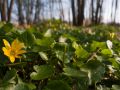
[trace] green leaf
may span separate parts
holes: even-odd
[[[72,68],[68,67],[64,68],[63,67],[64,74],[68,76],[75,77],[87,77],[88,73],[87,75],[87,72],[86,72]]]
[[[14,90],[15,86],[15,84],[12,84],[8,83],[10,84],[7,83],[1,86],[0,84],[0,90]]]
[[[10,83],[15,83],[14,79],[16,78],[17,72],[15,69],[13,69],[9,71],[8,70],[3,79],[3,83],[7,83],[5,82]]]
[[[84,69],[88,70],[89,75],[88,73],[88,75],[90,79],[90,82],[96,82],[102,79],[103,76],[105,72],[105,68],[103,64],[100,62],[96,60],[92,60],[90,61],[83,66]]]
[[[5,36],[6,32],[1,28],[0,29],[0,36]]]
[[[5,32],[6,33],[10,32],[13,28],[13,25],[10,23],[6,23],[2,28]]]
[[[77,38],[69,34],[64,34],[63,36],[71,40],[72,41],[77,41]]]
[[[36,86],[32,83],[24,83],[20,77],[18,76],[17,75],[18,82],[16,87],[23,85],[27,88],[29,88],[29,90],[35,90],[36,88]]]
[[[117,60],[114,58],[110,58],[107,60],[109,60],[114,68],[120,69],[120,65],[118,61],[117,63]]]
[[[30,90],[28,86],[26,84],[22,83],[20,84],[18,84],[16,85],[14,90]]]
[[[106,49],[107,47],[105,42],[103,42],[93,41],[91,45],[91,51],[95,51],[97,48]]]
[[[35,41],[36,45],[45,46],[49,46],[55,41],[51,38],[49,38],[45,37],[47,38],[37,39]]]
[[[96,87],[97,89],[98,90],[112,90],[104,85],[100,85]]]
[[[0,22],[0,29],[4,24],[4,22]]]
[[[64,63],[69,63],[70,61],[69,55],[68,54],[61,51],[55,51],[56,55],[56,57]]]
[[[73,42],[73,46],[75,49],[75,54],[76,54],[78,58],[87,58],[89,54],[85,49],[83,49],[81,45],[79,45],[75,42]]]
[[[51,48],[49,47],[44,46],[34,45],[33,49],[32,47],[32,52],[39,52],[37,53],[42,52],[49,50]]]
[[[89,78],[87,77],[79,77],[81,78],[77,78],[77,88],[76,86],[77,89],[75,90],[88,90],[89,82]]]
[[[104,49],[100,52],[104,55],[112,55],[112,54],[111,50],[107,49]]]
[[[31,90],[36,90],[36,88],[35,84],[31,83],[26,83],[26,84],[29,88]]]
[[[65,49],[66,48],[68,47],[68,44],[66,43],[62,43],[64,42],[60,43],[56,42],[54,46],[54,49],[58,51],[63,51],[64,53]]]
[[[42,65],[40,66],[36,65],[33,67],[36,72],[32,72],[30,75],[31,79],[36,80],[41,80],[47,78],[48,78],[53,75],[54,71],[53,67],[51,66],[46,65]]]
[[[24,42],[26,46],[30,46],[34,44],[35,36],[29,31],[27,30],[21,34],[20,40]]]
[[[43,38],[43,36],[41,32],[40,31],[36,31],[34,32],[35,38],[39,39]]]
[[[0,83],[0,90],[14,90],[15,85],[16,83],[15,78],[16,80],[17,71],[14,69],[13,69],[9,71],[8,70],[4,77],[2,83]]]
[[[110,90],[120,90],[120,85],[112,85],[112,89]]]
[[[48,59],[47,54],[43,52],[39,52],[39,56],[40,55],[42,59],[47,61]]]
[[[72,90],[70,86],[64,81],[60,80],[55,80],[48,82],[48,83],[44,90]]]
[[[26,30],[32,33],[33,33],[37,32],[35,28],[36,27],[29,27],[31,28],[27,28]]]
[[[44,37],[51,37],[52,35],[52,31],[53,30],[49,29],[45,32]]]

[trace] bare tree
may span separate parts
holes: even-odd
[[[85,0],[77,0],[77,5],[78,9],[77,7],[78,11],[77,14],[78,12],[77,17],[77,24],[78,26],[83,24],[84,16],[84,12]]]
[[[13,6],[14,0],[10,0],[9,2],[11,3],[9,5],[8,0],[0,0],[0,6],[1,20],[3,21],[7,21],[8,23],[11,19],[12,8]]]
[[[40,22],[39,21],[40,19],[39,14],[40,16],[41,4],[41,0],[36,0],[35,7],[35,9],[34,19],[34,23]]]
[[[73,25],[77,25],[76,18],[75,5],[75,0],[71,0],[71,4],[72,12],[73,24]]]
[[[73,25],[75,25],[79,26],[83,24],[84,16],[85,2],[85,0],[77,0],[75,3],[75,0],[71,0],[72,16],[73,18]],[[76,9],[77,9],[77,10],[76,11]]]
[[[20,25],[23,25],[24,23],[24,17],[22,8],[23,6],[23,0],[17,0],[16,3],[17,3],[18,15],[18,21]]]
[[[1,19],[2,21],[6,21],[7,20],[6,15],[6,0],[0,0],[0,4],[1,8],[0,6],[1,15]]]
[[[105,0],[96,0],[96,2],[93,1],[95,0],[91,0],[91,19],[92,23],[93,23],[97,24],[101,22],[102,18],[102,13],[103,9],[102,11],[103,5],[103,1]]]
[[[59,0],[59,5],[60,17],[61,20],[64,21],[64,12],[62,2],[62,0]]]
[[[12,9],[13,8],[14,0],[11,0],[10,5],[8,8],[8,23],[11,19]]]
[[[24,3],[23,4],[26,17],[25,19],[26,19],[27,24],[32,24],[33,21],[32,20],[33,15],[32,17],[33,13],[34,5],[34,0],[24,0]]]
[[[116,13],[118,6],[118,0],[115,0],[115,10],[114,17],[114,21],[115,23]]]
[[[93,23],[95,19],[94,18],[94,11],[95,13],[94,8],[94,0],[91,0],[91,20]]]
[[[96,8],[95,17],[95,23],[100,23],[101,17],[101,15],[99,15],[103,12],[102,11],[103,0],[97,0],[96,4],[97,2],[96,6],[97,4]]]

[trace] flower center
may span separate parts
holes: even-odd
[[[15,51],[11,50],[10,55],[14,55],[13,56],[15,55]]]

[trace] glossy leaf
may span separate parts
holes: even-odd
[[[56,55],[56,57],[64,63],[69,63],[70,61],[69,55],[67,53],[60,51],[55,51]]]
[[[52,35],[52,31],[53,30],[49,29],[44,33],[44,37],[51,37]]]
[[[107,47],[105,42],[103,42],[93,41],[91,45],[91,51],[94,51],[98,48],[102,49],[106,49]]]
[[[86,72],[72,68],[68,67],[64,68],[63,67],[64,74],[68,76],[75,77],[87,77],[87,72]]]
[[[55,41],[51,38],[44,38],[40,39],[36,39],[35,41],[37,45],[44,46],[49,46]]]
[[[75,53],[78,58],[87,58],[89,54],[85,49],[83,49],[81,45],[79,45],[75,42],[73,42],[73,46],[75,49]]]
[[[52,66],[44,65],[39,66],[37,65],[33,67],[36,72],[32,72],[30,75],[31,79],[36,80],[41,80],[47,78],[48,78],[53,75],[54,71],[53,67]]]
[[[43,52],[39,52],[39,54],[43,60],[48,60],[47,54]]]
[[[112,54],[111,50],[107,49],[104,49],[100,52],[104,55],[112,55]]]

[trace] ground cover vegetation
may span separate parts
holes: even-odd
[[[64,23],[58,20],[54,21],[48,21],[31,26],[27,28],[17,28],[13,25],[9,23],[1,23],[0,26],[0,90],[119,90],[120,88],[120,37],[119,32],[120,28],[108,25],[101,25],[85,27],[74,27]]]

